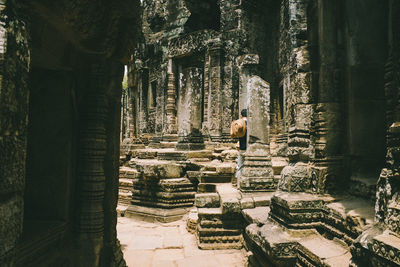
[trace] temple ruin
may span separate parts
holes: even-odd
[[[121,142],[121,173],[120,204],[127,204],[118,211],[123,215],[138,214],[157,217],[161,220],[173,220],[190,210],[187,225],[202,249],[244,248],[249,251],[249,266],[385,266],[400,265],[399,209],[397,161],[397,116],[399,81],[399,22],[395,15],[399,10],[399,1],[317,1],[302,0],[263,1],[259,0],[219,1],[166,0],[162,1],[144,1],[141,36],[128,66],[129,87],[124,90]],[[243,171],[239,177],[235,177],[236,140],[229,138],[230,123],[237,118],[242,107],[248,109],[248,143]]]
[[[86,267],[93,266],[126,266],[116,228],[118,216],[150,217],[165,223],[185,219],[187,230],[195,236],[201,250],[246,250],[248,266],[400,266],[400,0],[127,0],[101,1],[79,0],[0,0],[0,266]],[[230,138],[230,126],[244,108],[248,111],[247,144],[243,171],[236,177],[237,139]],[[128,88],[121,88],[125,65],[127,65]]]

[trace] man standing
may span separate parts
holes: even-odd
[[[239,136],[239,145],[237,148],[239,152],[238,153],[236,171],[236,175],[235,173],[236,182],[240,175],[244,164],[244,153],[246,152],[247,146],[247,109],[242,109],[241,112],[241,120],[244,120],[245,124],[245,129],[244,134],[243,136]]]

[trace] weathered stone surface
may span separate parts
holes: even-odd
[[[270,210],[269,207],[257,207],[255,208],[245,209],[241,210],[245,220],[246,220],[249,225],[254,223],[260,226],[266,224],[268,219],[268,215]]]
[[[222,213],[225,214],[232,214],[239,213],[241,209],[240,205],[240,201],[237,198],[233,197],[226,197],[222,199]]]
[[[182,166],[165,161],[137,161],[136,163],[136,167],[139,173],[141,173],[144,179],[159,178],[157,179],[166,178],[177,178],[181,177],[182,173],[183,173]]]
[[[242,210],[245,209],[252,209],[256,206],[255,205],[253,198],[242,198],[240,201],[240,206]]]
[[[219,207],[220,203],[220,198],[218,193],[197,193],[195,197],[195,206],[201,208],[214,208]]]
[[[280,190],[292,192],[312,192],[311,176],[312,176],[310,165],[303,163],[299,162],[292,166],[286,166],[282,171],[281,175],[281,179],[279,182],[278,187]]]

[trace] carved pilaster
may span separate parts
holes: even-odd
[[[128,113],[127,111],[128,121],[128,133],[127,137],[130,138],[134,138],[135,136],[135,116],[134,105],[133,88],[128,88],[127,101],[127,105]]]
[[[172,70],[172,59],[170,59],[168,70],[167,78],[168,82],[167,94],[166,113],[166,133],[169,135],[177,134],[177,128],[176,107],[176,94],[175,75]]]
[[[212,139],[220,139],[222,134],[222,118],[227,115],[222,113],[222,107],[225,103],[222,103],[222,91],[221,68],[221,48],[219,45],[215,45],[210,47],[208,52],[209,54],[209,74],[208,101],[208,109],[207,118],[209,127],[208,131]]]
[[[341,155],[341,149],[343,140],[341,137],[343,134],[341,124],[341,105],[338,103],[322,103],[317,105],[315,115],[315,134],[316,138],[315,145],[315,167],[313,167],[312,180],[312,192],[323,193],[335,188],[344,182],[345,174],[346,174],[343,159],[343,155]]]
[[[204,101],[203,108],[203,122],[202,129],[203,135],[208,135],[209,133],[209,117],[208,119],[209,114],[210,90],[210,74],[209,76],[210,70],[210,60],[210,52],[206,51],[205,55],[204,70],[204,90],[203,103]]]

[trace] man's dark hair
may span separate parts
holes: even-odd
[[[246,117],[247,117],[247,109],[242,109],[241,112],[241,116]]]

